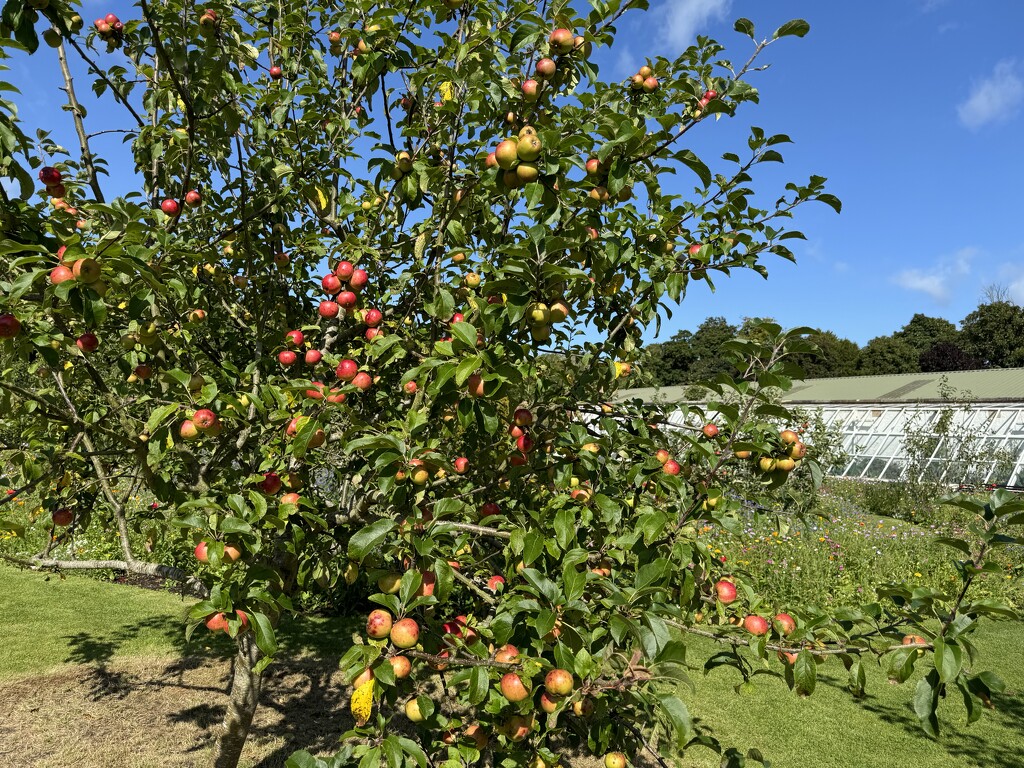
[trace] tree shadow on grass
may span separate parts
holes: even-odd
[[[978,722],[968,725],[959,692],[951,691],[940,707],[939,713],[941,733],[939,738],[935,743],[965,766],[983,766],[987,768],[1022,768],[1024,764],[1024,746],[993,742],[990,726],[1005,728],[1011,732],[1019,732],[1024,721],[1024,696],[1020,692],[993,696],[994,710],[985,710]],[[853,701],[865,711],[873,714],[885,723],[900,727],[912,736],[923,739],[927,738],[908,698],[907,702],[899,705],[886,704],[870,693]],[[834,688],[846,689],[839,680],[818,680]]]

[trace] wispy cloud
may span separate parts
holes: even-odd
[[[977,130],[989,124],[1003,122],[1011,119],[1016,115],[1024,101],[1024,83],[1015,60],[1003,60],[997,64],[989,77],[974,83],[970,96],[957,107],[958,115],[961,123],[971,130]]]
[[[949,4],[950,0],[924,0],[921,5],[921,13],[930,13],[939,9]]]
[[[657,26],[656,38],[662,43],[671,47],[675,55],[694,43],[697,34],[707,34],[711,25],[727,18],[731,8],[732,0],[664,0],[653,9],[652,20]]]
[[[979,255],[978,248],[968,247],[962,249],[951,256],[940,259],[938,264],[928,269],[906,269],[893,276],[892,282],[908,290],[926,293],[938,303],[944,304],[949,301],[956,283],[971,272],[971,262]]]

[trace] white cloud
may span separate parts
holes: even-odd
[[[655,7],[652,19],[658,28],[656,35],[660,42],[670,46],[673,50],[670,54],[673,58],[695,42],[696,34],[708,34],[710,26],[727,18],[733,0],[664,0],[661,4]]]
[[[929,269],[907,269],[896,274],[892,279],[894,283],[908,290],[922,292],[930,296],[938,303],[948,303],[955,286],[971,271],[971,262],[979,255],[978,248],[968,247],[960,250],[950,257],[941,258],[936,265]]]
[[[1015,116],[1024,100],[1024,85],[1015,60],[1003,60],[996,65],[990,77],[974,83],[970,96],[957,107],[959,118],[962,124],[972,130],[977,130],[989,124],[1007,121]]]
[[[1024,306],[1024,277],[1019,277],[1008,285],[1008,292],[1010,297],[1018,306]]]

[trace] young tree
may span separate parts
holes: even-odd
[[[829,615],[802,605],[777,614],[731,566],[718,560],[693,532],[696,519],[733,525],[747,501],[730,496],[730,466],[756,461],[759,494],[785,482],[805,456],[799,438],[765,425],[781,413],[769,397],[795,375],[785,356],[810,351],[801,331],[729,343],[722,352],[741,377],[720,376],[714,423],[695,409],[678,455],[661,455],[666,414],[638,403],[609,404],[639,354],[642,333],[698,282],[741,268],[765,272],[769,255],[791,259],[786,221],[806,201],[840,207],[817,176],[760,206],[749,185],[758,164],[777,161],[787,137],[753,129],[742,155],[729,153],[714,173],[683,140],[759,97],[747,78],[776,40],[808,33],[807,23],[793,20],[761,40],[748,19],[735,24],[754,43],[746,64],[734,67],[707,37],[677,56],[600,80],[591,50],[611,45],[618,20],[646,0],[595,0],[590,10],[523,0],[414,0],[394,6],[359,0],[313,7],[292,1],[208,6],[140,0],[132,20],[107,15],[82,34],[82,20],[61,0],[27,6],[11,0],[3,8],[4,49],[36,50],[38,29],[59,58],[78,146],[73,156],[43,133],[31,141],[3,102],[5,167],[21,194],[4,193],[1,335],[5,418],[19,419],[19,442],[0,449],[19,494],[40,488],[52,541],[25,565],[49,569],[111,568],[184,580],[199,596],[188,629],[228,633],[236,643],[230,700],[214,764],[237,765],[259,698],[261,673],[278,652],[274,629],[302,592],[348,584],[353,604],[374,602],[365,640],[345,655],[356,723],[334,765],[462,764],[495,753],[503,764],[554,765],[563,746],[583,745],[614,767],[642,750],[670,756],[694,744],[718,749],[736,766],[744,759],[693,727],[673,682],[685,675],[687,633],[702,634],[731,648],[708,662],[732,664],[748,680],[779,652],[777,673],[803,694],[815,688],[815,659],[842,658],[859,692],[866,653],[897,659],[894,675],[906,680],[921,650],[936,662],[914,698],[926,729],[934,733],[939,695],[955,685],[973,710],[997,684],[961,664],[976,617],[1002,608],[965,599],[986,553],[1020,507],[999,498],[978,514],[984,522],[957,595],[917,595],[893,586],[894,603]],[[84,61],[94,89],[123,120],[124,155],[97,157],[67,61]],[[185,533],[196,563],[186,571],[144,560],[139,540],[171,541]],[[96,526],[118,533],[118,560],[76,561],[73,537]],[[139,192],[108,200],[101,177],[107,168],[137,171]],[[699,185],[686,200],[663,186],[673,172]],[[139,487],[159,503],[136,511],[121,501]],[[298,754],[291,765],[327,764]],[[550,364],[557,348],[573,365]]]

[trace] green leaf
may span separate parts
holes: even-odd
[[[777,39],[786,36],[804,37],[810,31],[810,27],[809,23],[802,19],[795,19],[785,23],[774,31],[773,38]]]
[[[793,668],[793,674],[797,692],[802,695],[808,695],[812,694],[816,686],[816,669],[817,665],[812,654],[806,649],[799,652]]]
[[[934,641],[934,665],[939,674],[941,682],[946,683],[953,681],[960,672],[962,663],[962,649],[954,644],[949,644],[941,637],[937,637]]]
[[[687,708],[683,701],[674,696],[660,696],[657,701],[667,716],[672,726],[678,748],[682,749],[695,737],[691,718]]]
[[[382,543],[385,538],[395,527],[395,520],[388,518],[383,518],[365,527],[350,538],[348,548],[348,555],[350,559],[361,562],[368,554]]]
[[[734,25],[734,30],[746,35],[752,39],[755,39],[755,27],[753,22],[746,18],[738,18]]]
[[[255,641],[260,650],[267,656],[272,656],[277,650],[277,645],[275,632],[269,618],[262,613],[256,612],[247,612],[250,622],[255,634]]]
[[[488,671],[485,667],[474,667],[470,674],[469,697],[469,703],[473,705],[477,705],[483,702],[486,698],[490,683]]]
[[[940,682],[937,670],[931,670],[927,676],[919,681],[916,687],[913,702],[914,709],[926,734],[933,738],[937,738],[939,730],[937,715]]]

